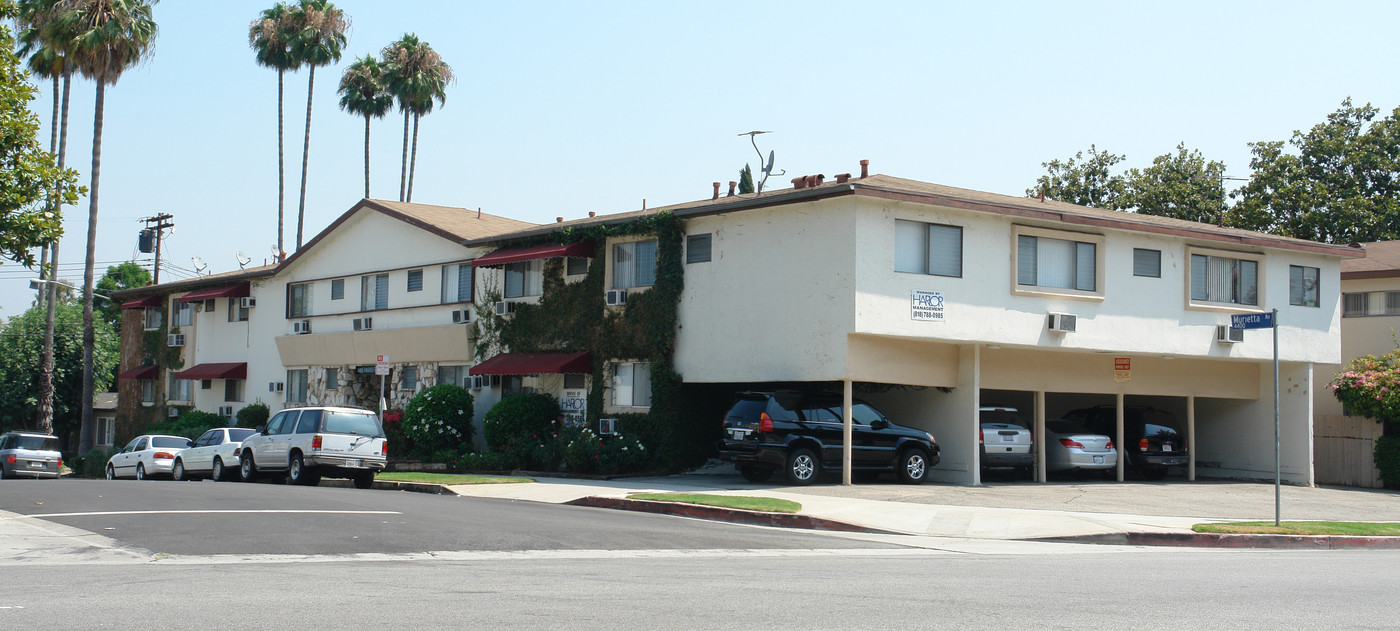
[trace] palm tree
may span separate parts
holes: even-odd
[[[383,81],[383,68],[373,56],[366,55],[358,59],[347,68],[340,82],[338,91],[341,96],[339,103],[342,110],[365,117],[365,199],[370,198],[370,126],[371,118],[382,118],[393,105],[393,98],[387,91]]]
[[[63,0],[55,24],[59,32],[75,33],[70,59],[74,67],[84,76],[96,82],[92,155],[83,299],[84,333],[82,415],[78,453],[86,453],[93,444],[93,418],[92,401],[95,337],[93,311],[94,275],[103,124],[106,85],[117,83],[124,71],[140,63],[150,55],[158,28],[152,17],[152,5],[156,0]]]
[[[259,65],[276,70],[278,79],[278,206],[277,247],[279,253],[284,252],[285,195],[284,134],[284,73],[299,68],[299,62],[291,52],[290,43],[295,34],[295,30],[290,19],[291,9],[285,2],[279,2],[271,8],[265,10],[249,26],[249,45],[255,52],[255,57]]]
[[[441,104],[445,102],[445,86],[455,80],[452,70],[430,46],[410,33],[385,48],[382,53],[386,67],[386,85],[397,100],[405,116],[404,133],[403,165],[401,171],[400,201],[411,201],[413,168],[416,164],[416,150],[419,118],[433,110],[434,102]],[[411,160],[409,152],[409,125],[410,115],[413,120],[413,151]]]
[[[315,69],[340,59],[346,42],[345,33],[349,26],[349,17],[327,0],[299,0],[299,4],[292,10],[292,22],[299,29],[291,42],[291,52],[298,62],[310,68],[307,109],[297,233],[297,248],[302,247],[310,135]]]

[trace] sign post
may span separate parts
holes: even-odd
[[[379,409],[379,414],[382,419],[387,403],[385,399],[386,389],[386,378],[390,373],[390,356],[386,355],[377,355],[375,370],[375,374],[380,377],[381,387],[381,393]]]
[[[1279,399],[1279,376],[1277,310],[1276,308],[1267,313],[1231,315],[1231,327],[1236,329],[1269,328],[1273,329],[1273,386],[1275,469],[1275,526],[1280,526],[1281,510],[1281,467],[1280,444]]]

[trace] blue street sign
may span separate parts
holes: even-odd
[[[1231,315],[1231,328],[1238,329],[1273,328],[1274,324],[1273,312],[1260,313],[1236,315]]]

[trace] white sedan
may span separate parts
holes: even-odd
[[[135,438],[119,452],[109,459],[105,471],[107,480],[123,477],[133,477],[139,480],[144,480],[156,475],[170,475],[175,458],[181,451],[193,445],[193,441],[185,437],[162,435],[142,435]]]
[[[1076,469],[1087,470],[1104,470],[1116,468],[1117,463],[1117,452],[1110,437],[1092,432],[1078,422],[1066,420],[1052,420],[1046,422],[1046,467],[1051,471]]]
[[[244,440],[255,433],[254,429],[231,427],[211,429],[197,439],[192,447],[177,454],[171,471],[173,480],[199,479],[197,478],[208,477],[216,481],[232,480],[239,474],[239,460],[235,453]]]

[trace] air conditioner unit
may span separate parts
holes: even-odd
[[[620,289],[608,290],[606,293],[606,304],[609,306],[620,306],[626,304],[627,294],[626,290]]]
[[[512,314],[516,311],[516,303],[511,301],[500,301],[495,303],[494,309],[496,315],[501,316]]]
[[[167,413],[168,417],[173,418],[179,417],[182,411],[178,408],[171,407],[167,409]]]
[[[1244,329],[1240,329],[1232,328],[1228,325],[1217,325],[1216,330],[1216,340],[1218,343],[1229,344],[1244,342]]]
[[[469,309],[453,310],[452,313],[452,322],[455,324],[471,324],[471,312]]]
[[[255,307],[256,303],[255,298],[251,297],[241,297],[240,300],[240,308],[250,308]]]
[[[269,392],[274,392],[279,393],[284,391],[285,387],[285,383],[280,381],[275,381],[273,382],[269,382]]]
[[[599,435],[612,435],[617,433],[617,425],[618,419],[614,418],[599,418]]]
[[[470,375],[469,390],[480,390],[486,387],[489,383],[489,377],[482,375]]]
[[[372,330],[372,318],[368,317],[356,318],[352,320],[352,327],[354,331],[367,331]]]
[[[307,334],[311,333],[310,320],[303,320],[293,323],[293,334]]]
[[[171,334],[167,336],[167,347],[183,347],[185,344],[185,339],[183,334]]]
[[[218,413],[221,416],[232,418],[234,414],[234,410],[233,406],[220,406]]]
[[[1077,316],[1073,314],[1063,313],[1049,313],[1047,320],[1047,327],[1049,331],[1058,333],[1071,332],[1075,332],[1077,324]]]

